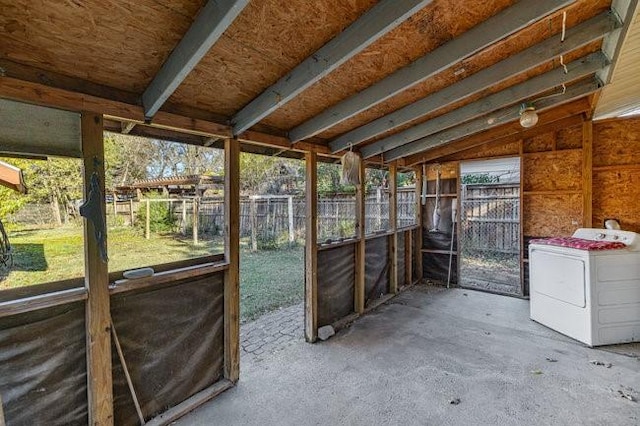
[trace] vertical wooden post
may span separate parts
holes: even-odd
[[[254,253],[258,250],[257,237],[257,228],[258,224],[257,217],[257,202],[255,196],[250,197],[250,212],[251,234],[251,248]]]
[[[423,228],[423,212],[421,200],[422,188],[423,180],[422,167],[418,166],[415,170],[415,200],[416,206],[415,211],[417,228],[416,228],[414,237],[415,239],[415,251],[414,255],[416,256],[416,273],[419,282],[423,279],[422,246],[423,236],[422,238]]]
[[[146,204],[145,206],[146,210],[145,227],[145,237],[146,239],[150,239],[150,201],[148,198],[147,200],[145,200]]]
[[[197,197],[194,197],[192,201],[192,234],[193,244],[196,245],[198,244],[199,236],[198,237],[199,219],[199,201]]]
[[[582,183],[583,205],[583,227],[591,228],[593,224],[592,211],[592,203],[593,199],[592,184],[593,179],[592,174],[592,162],[593,140],[593,124],[592,120],[588,120],[583,123],[582,154]]]
[[[88,291],[86,306],[86,337],[89,425],[113,425],[113,405],[110,324],[110,303],[108,287],[108,265],[100,258],[100,249],[93,223],[85,220],[84,232],[85,256],[85,285]],[[81,118],[81,127],[84,164],[84,198],[88,200],[92,175],[97,174],[101,189],[102,220],[106,221],[106,211],[104,177],[103,120],[100,114],[83,112]]]
[[[366,208],[365,201],[366,184],[365,167],[363,159],[361,157],[359,172],[359,179],[360,183],[357,187],[356,196],[356,235],[358,239],[355,250],[355,267],[354,306],[354,311],[360,314],[364,312],[365,304],[365,248],[366,244],[365,239],[366,233],[365,224],[366,220],[365,213]]]
[[[130,224],[132,228],[135,224],[134,208],[134,204],[133,200],[130,199],[129,202],[129,206]]]
[[[405,247],[404,245],[405,253],[405,285],[411,285],[413,278],[413,255],[412,240],[414,235],[412,230],[405,231]]]
[[[113,213],[114,217],[113,222],[113,226],[117,226],[117,200],[116,195],[117,194],[113,193],[113,203],[112,201],[113,207]]]
[[[225,257],[228,267],[225,272],[224,283],[224,377],[234,383],[239,379],[240,349],[240,279],[239,275],[240,253],[239,243],[240,239],[240,165],[239,160],[240,154],[239,141],[235,139],[227,139],[224,144],[225,156],[225,179],[224,183],[225,211]]]
[[[186,237],[187,229],[187,220],[186,203],[186,199],[183,199],[182,202],[182,232]]]
[[[1,395],[0,398],[0,426],[5,426],[5,421],[3,409],[3,405]]]
[[[295,241],[294,217],[293,202],[293,196],[289,196],[288,199],[288,215],[289,237],[289,242],[292,246]]]
[[[306,207],[305,268],[305,337],[307,342],[315,342],[317,338],[318,325],[317,320],[317,241],[318,237],[317,218],[318,197],[317,190],[317,156],[315,152],[308,152],[305,154],[306,166],[306,189],[305,193]]]
[[[389,178],[388,182],[389,188],[389,211],[390,229],[393,233],[391,237],[390,255],[391,259],[390,278],[390,293],[395,295],[398,291],[398,255],[397,251],[398,247],[397,222],[397,163],[393,162],[389,167]]]

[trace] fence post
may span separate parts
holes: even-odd
[[[292,246],[295,241],[294,220],[293,200],[293,196],[289,196],[288,199],[288,209],[289,231],[289,241]]]
[[[257,210],[256,199],[253,195],[250,200],[250,213],[251,235],[251,242],[252,252],[256,252],[258,248],[257,245]]]
[[[186,237],[187,229],[187,222],[186,203],[186,199],[183,199],[182,202],[182,232]]]
[[[134,211],[133,200],[130,199],[129,202],[129,207],[130,223],[131,227],[134,227],[135,223]]]
[[[150,200],[148,199],[144,201],[146,201],[146,210],[145,237],[146,239],[150,239]]]
[[[198,244],[198,238],[199,216],[199,201],[197,197],[193,198],[192,211],[193,209],[192,224],[193,243],[194,245]]]
[[[113,193],[113,214],[114,212],[113,226],[117,226],[117,200],[116,195],[117,194]]]

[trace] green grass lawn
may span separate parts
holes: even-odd
[[[67,226],[54,229],[18,230],[8,233],[14,252],[14,267],[7,278],[0,282],[0,290],[78,277],[84,275],[83,230],[78,226]],[[264,313],[302,301],[304,289],[304,249],[299,247],[251,253],[244,242],[241,247],[241,316],[244,321],[256,318]],[[108,238],[109,258],[109,271],[116,271],[130,269],[219,253],[223,252],[223,241],[221,237],[194,245],[188,236],[152,234],[148,241],[135,229],[122,227],[109,230]]]

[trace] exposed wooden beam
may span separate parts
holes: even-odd
[[[135,133],[138,127],[144,123],[144,112],[140,105],[55,87],[48,86],[43,84],[11,77],[4,77],[0,75],[0,98],[3,98],[77,112],[88,110],[101,111],[109,120],[135,122],[136,126],[130,133]],[[224,139],[232,137],[231,127],[227,125],[189,116],[159,111],[150,126],[154,128],[205,137],[213,137]],[[292,147],[288,138],[263,132],[250,130],[239,135],[237,139],[242,142],[248,144],[278,148],[284,148],[303,153],[309,151],[313,151],[325,156],[334,156],[327,146],[309,142],[301,142]],[[114,128],[110,131],[122,131]]]
[[[572,3],[574,0],[521,0],[514,5],[481,23],[457,38],[450,41],[364,90],[331,107],[291,130],[289,135],[292,142],[297,142],[317,134],[411,87],[500,40],[554,12]]]
[[[516,75],[527,71],[603,37],[607,33],[622,25],[612,12],[605,12],[593,18],[567,30],[564,43],[556,36],[547,39],[519,53],[501,61],[441,90],[436,92],[380,118],[344,134],[330,143],[331,150],[335,152],[361,143],[376,136],[394,129],[453,103],[489,88]]]
[[[304,90],[327,75],[403,22],[418,11],[429,4],[433,0],[382,0],[344,30],[244,107],[231,120],[233,127],[234,134],[240,134],[288,102]]]
[[[151,120],[165,102],[226,30],[249,2],[249,0],[209,0],[200,11],[189,29],[161,67],[157,74],[142,95],[142,100],[146,122]]]
[[[447,144],[467,136],[495,127],[508,122],[517,120],[519,117],[519,106],[515,106],[495,111],[491,114],[471,121],[402,146],[389,151],[384,155],[385,161],[391,161]],[[564,94],[553,97],[540,100],[536,104],[537,111],[543,111],[588,95],[599,89],[600,83],[597,79],[593,78],[588,81],[569,86]]]
[[[100,242],[97,237],[93,222],[85,220],[84,232],[85,250],[85,286],[88,292],[85,315],[87,364],[87,384],[89,415],[89,424],[101,426],[113,425],[112,367],[110,325],[111,324],[108,267],[107,262],[102,259],[100,253]],[[81,119],[82,147],[84,160],[84,200],[90,200],[90,183],[95,172],[98,179],[100,192],[104,195],[104,160],[102,115],[94,113],[82,112]],[[105,199],[97,194],[93,194],[94,198],[98,195],[97,203],[101,204],[99,220],[105,221]]]
[[[240,165],[239,160],[240,154],[238,140],[228,139],[224,141],[225,163],[224,191],[225,205],[225,259],[228,265],[224,275],[224,377],[232,383],[238,382],[239,377],[240,351],[240,299],[239,260],[240,198]]]
[[[391,150],[449,128],[511,105],[533,99],[543,93],[595,73],[608,64],[608,58],[601,52],[597,52],[567,64],[567,72],[561,67],[557,68],[491,95],[466,105],[450,112],[416,125],[396,134],[391,135],[362,148],[361,153],[365,158]]]
[[[356,236],[358,240],[355,246],[355,272],[354,295],[354,313],[361,314],[365,311],[366,293],[365,259],[366,255],[366,167],[363,161],[360,161],[359,172],[359,183],[356,187]]]
[[[499,128],[493,129],[432,149],[420,154],[408,157],[404,161],[405,165],[414,165],[429,162],[450,160],[456,154],[472,149],[477,149],[481,147],[489,149],[493,147],[500,146],[523,139],[527,139],[536,135],[574,126],[581,124],[583,120],[581,114],[589,108],[588,102],[582,99],[570,105],[571,108],[562,107],[544,112],[539,115],[539,123],[545,123],[530,129],[523,129],[517,122],[508,124]]]
[[[306,187],[305,198],[306,202],[305,273],[305,337],[307,342],[314,342],[317,340],[318,325],[318,309],[317,305],[318,291],[318,284],[317,241],[318,243],[317,216],[318,197],[317,188],[317,154],[314,152],[309,152],[305,154],[306,166]]]

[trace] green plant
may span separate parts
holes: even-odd
[[[171,232],[175,229],[175,218],[174,218],[170,208],[169,203],[160,201],[154,201],[152,200],[161,198],[160,194],[154,193],[149,193],[146,198],[150,200],[149,203],[149,223],[150,231],[158,233]],[[140,228],[144,229],[146,225],[147,204],[147,200],[142,200],[138,209],[138,219],[135,224]]]

